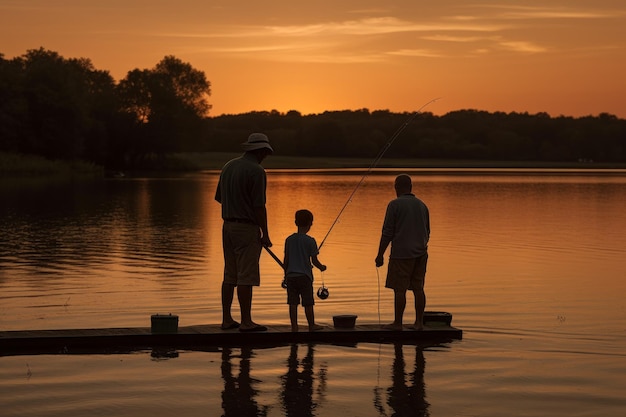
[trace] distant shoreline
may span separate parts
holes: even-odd
[[[80,160],[71,161],[59,160],[52,160],[37,155],[33,155],[5,152],[0,152],[0,178],[52,178],[56,179],[61,178],[96,178],[104,176],[104,170],[101,166]]]
[[[430,168],[435,169],[492,168],[515,169],[626,169],[626,163],[618,163],[568,162],[514,161],[462,160],[400,158],[402,159],[382,158],[375,168],[402,168],[411,169]],[[308,157],[271,155],[262,164],[267,169],[344,169],[351,168],[368,170],[375,159],[356,158]],[[197,170],[219,170],[227,161],[242,154],[240,153],[209,153],[203,154],[196,153],[192,154],[178,154],[171,156],[175,160],[180,161],[180,165],[193,166]]]
[[[416,159],[412,158],[400,159],[384,158],[373,168],[382,169],[431,169],[435,170],[456,169],[516,169],[520,170],[555,169],[601,170],[626,169],[626,163],[564,162],[516,161],[462,160],[438,159]],[[106,176],[107,169],[88,163],[71,161],[52,161],[36,156],[0,153],[0,175],[5,178],[38,177],[83,177],[100,178]],[[336,157],[307,157],[272,155],[263,162],[265,169],[312,170],[353,169],[367,171],[375,161],[373,159]],[[169,155],[160,162],[158,169],[130,171],[148,173],[169,172],[186,172],[220,170],[227,161],[242,154],[239,153],[206,152],[208,153],[181,153]],[[123,173],[125,170],[115,169],[113,173]]]

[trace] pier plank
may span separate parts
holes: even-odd
[[[353,328],[336,328],[330,325],[319,331],[311,332],[306,331],[290,332],[290,325],[269,325],[267,331],[259,332],[241,332],[237,329],[221,330],[218,324],[210,324],[179,327],[176,332],[166,333],[153,333],[151,327],[42,330],[0,331],[0,356],[30,354],[69,354],[126,352],[160,348],[187,350],[208,350],[226,346],[261,345],[285,345],[291,343],[320,343],[353,344],[361,342],[386,343],[403,342],[401,343],[444,342],[462,338],[462,331],[445,323],[433,322],[428,324],[422,332],[406,328],[402,331],[383,330],[379,324],[358,324]]]

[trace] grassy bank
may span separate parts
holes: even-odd
[[[69,161],[49,160],[38,156],[7,153],[0,153],[0,177],[42,177],[71,178],[104,177],[104,171],[102,167],[83,161]],[[396,159],[384,158],[375,167],[380,168],[431,168],[435,169],[456,168],[468,168],[567,169],[626,169],[626,164],[608,163],[560,162],[464,160],[406,159]],[[268,169],[339,169],[352,168],[367,170],[371,165],[374,159],[354,158],[307,157],[272,155],[263,162],[263,166]],[[208,170],[219,170],[227,161],[242,154],[240,153],[180,153],[167,155],[147,172],[201,171]]]
[[[3,177],[102,177],[104,172],[102,168],[94,164],[82,161],[68,161],[52,160],[34,155],[26,155],[0,152],[0,175]]]
[[[626,169],[626,164],[608,163],[568,162],[511,161],[463,160],[413,159],[394,159],[382,158],[377,165],[376,168],[521,168],[548,169],[552,168],[601,169]],[[305,157],[272,155],[263,162],[264,167],[270,169],[312,169],[369,168],[374,161],[373,159],[353,158],[337,158]],[[168,156],[166,169],[181,170],[216,170],[221,168],[225,162],[240,155],[240,153],[181,153]]]

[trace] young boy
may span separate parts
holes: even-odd
[[[315,239],[307,234],[313,223],[313,214],[308,210],[298,210],[295,214],[295,223],[298,229],[296,233],[289,236],[285,242],[284,266],[287,289],[287,302],[289,306],[289,311],[292,332],[298,332],[297,308],[301,298],[310,331],[320,330],[324,327],[316,324],[314,317],[313,277],[312,264],[322,271],[326,271],[326,266],[320,263],[317,257],[319,252]]]

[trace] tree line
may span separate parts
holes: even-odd
[[[134,69],[128,72],[125,78],[116,83],[108,71],[97,70],[87,58],[66,59],[55,52],[41,48],[28,51],[23,55],[7,61],[0,53],[0,151],[39,155],[50,159],[81,159],[105,166],[139,166],[148,155],[158,155],[185,150],[192,150],[197,139],[205,129],[205,117],[209,110],[210,83],[204,73],[172,56],[166,56],[151,69]]]
[[[373,158],[403,125],[402,134],[384,156],[390,158],[447,159],[556,162],[569,161],[626,162],[626,121],[608,113],[577,118],[564,116],[552,117],[545,113],[532,114],[458,110],[439,116],[426,112],[416,114],[364,109],[326,112],[306,115],[294,110],[283,114],[274,110],[210,117],[211,85],[204,73],[173,56],[166,56],[151,69],[132,69],[117,83],[108,71],[96,69],[88,58],[66,59],[55,52],[40,48],[8,60],[0,53],[0,151],[39,155],[50,159],[85,160],[110,168],[127,169],[144,167],[171,153],[184,152],[236,152],[251,131],[262,131],[268,135],[276,152],[282,155],[332,157],[352,157]]]

